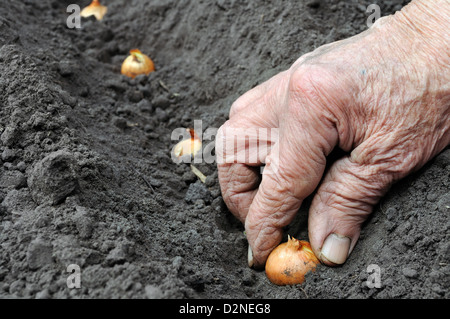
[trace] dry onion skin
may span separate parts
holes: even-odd
[[[122,74],[132,78],[134,78],[138,75],[143,74],[147,75],[155,70],[154,64],[152,60],[148,56],[144,54],[138,49],[130,50],[130,55],[126,58],[122,64],[121,71]]]
[[[97,20],[102,20],[104,16],[107,12],[107,7],[100,4],[99,0],[93,0],[90,5],[89,5],[82,10],[80,14],[82,18],[83,17],[86,18],[91,16],[94,15]]]
[[[174,146],[173,151],[174,155],[178,158],[187,155],[195,156],[196,153],[202,149],[202,143],[193,129],[190,128],[186,130],[190,133],[191,137],[187,139],[181,141],[177,144]]]
[[[271,282],[277,285],[289,285],[300,284],[304,282],[305,276],[309,271],[314,271],[319,261],[312,250],[309,242],[295,239],[295,238],[288,236],[288,241],[279,245],[272,251],[267,260],[265,267],[265,271],[268,278]]]

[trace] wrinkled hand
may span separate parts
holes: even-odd
[[[450,143],[450,65],[448,41],[434,41],[408,24],[405,13],[381,19],[370,29],[354,37],[327,45],[301,57],[290,69],[277,75],[241,96],[231,107],[229,119],[221,128],[216,140],[219,176],[223,197],[230,211],[244,223],[250,248],[249,265],[263,266],[269,253],[282,240],[282,229],[292,221],[305,198],[317,190],[309,211],[309,239],[315,253],[322,262],[328,265],[343,264],[357,242],[361,225],[393,182],[418,169]],[[350,154],[336,161],[325,174],[326,157],[337,146]],[[274,133],[262,137],[255,133],[256,138],[262,147],[250,142],[238,143],[248,132],[272,128]],[[232,134],[229,129],[242,130],[243,134]],[[265,167],[262,176],[258,167],[263,163]]]

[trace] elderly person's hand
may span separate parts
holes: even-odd
[[[358,240],[361,225],[391,184],[421,167],[450,143],[450,32],[448,26],[450,6],[447,0],[432,1],[414,1],[393,16],[380,19],[368,30],[351,38],[326,45],[302,57],[288,70],[277,75],[243,95],[231,107],[229,120],[221,127],[216,142],[219,176],[223,197],[230,211],[244,223],[250,247],[249,254],[249,266],[263,266],[271,250],[282,240],[282,229],[292,221],[305,198],[317,190],[311,205],[309,215],[309,239],[315,253],[322,262],[328,265],[343,264]],[[257,132],[267,128],[276,128],[268,136],[256,134],[260,143],[242,142],[240,148],[232,147],[250,131]],[[336,146],[350,154],[338,160],[325,172],[327,156]],[[264,164],[265,168],[261,177],[259,166]]]

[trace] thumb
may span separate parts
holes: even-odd
[[[331,266],[343,264],[353,249],[359,237],[361,225],[372,211],[374,206],[389,188],[393,180],[391,172],[378,164],[359,164],[352,161],[349,156],[335,162],[326,175],[313,200],[310,208],[308,226],[311,245],[316,255],[323,263]]]

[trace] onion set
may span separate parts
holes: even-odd
[[[202,143],[198,136],[193,129],[190,128],[186,130],[190,133],[191,137],[187,139],[185,139],[176,144],[173,150],[174,155],[178,158],[187,155],[195,156],[196,153],[201,150],[202,146]]]
[[[107,7],[100,4],[99,0],[93,0],[90,4],[81,11],[80,15],[85,18],[89,17],[93,15],[94,15],[97,20],[102,20],[104,16],[107,12]]]
[[[314,271],[319,261],[312,250],[310,244],[306,241],[298,240],[292,237],[288,236],[288,241],[277,246],[270,254],[265,265],[265,271],[268,278],[271,282],[277,285],[291,285],[303,283],[306,275],[309,271]]]
[[[130,55],[126,58],[122,64],[121,71],[122,74],[132,78],[134,78],[138,75],[143,74],[147,75],[155,70],[154,64],[152,60],[148,56],[144,54],[138,49],[130,50]]]

